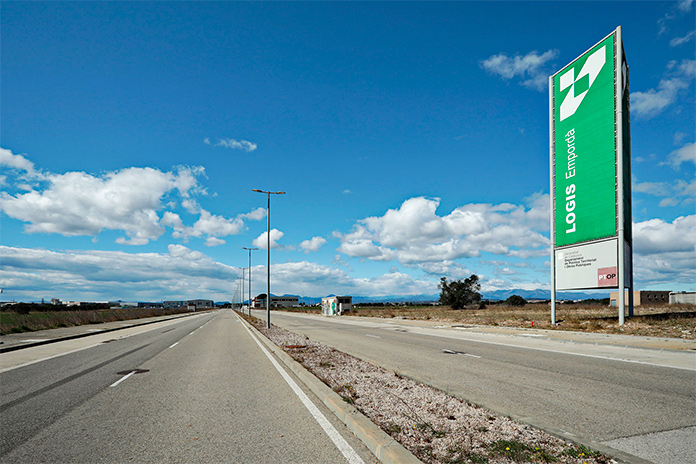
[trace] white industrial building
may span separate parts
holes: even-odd
[[[696,304],[696,292],[670,292],[669,297],[669,304]]]
[[[271,295],[270,305],[272,308],[295,307],[299,306],[299,297],[295,296],[283,296],[279,297]],[[266,294],[261,294],[253,299],[252,306],[254,308],[265,308],[267,303],[266,302]]]
[[[345,312],[352,310],[352,296],[331,296],[322,298],[322,315],[330,316],[341,315]]]

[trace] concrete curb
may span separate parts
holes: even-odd
[[[44,340],[36,342],[21,344],[0,348],[0,354],[38,346],[76,339],[127,329],[156,323],[171,320],[202,314],[202,312],[192,312],[192,313],[180,315],[174,317],[139,323],[126,326],[101,330],[97,332],[91,332]]]
[[[371,422],[354,408],[343,401],[343,399],[299,364],[295,360],[265,337],[261,336],[260,338],[320,399],[324,397],[322,391],[327,391],[335,399],[329,400],[327,396],[322,402],[330,409],[355,433],[383,463],[400,463],[421,462],[401,445]],[[450,395],[500,415],[509,417],[516,421],[533,427],[565,441],[579,445],[583,445],[594,451],[598,451],[613,458],[615,462],[630,464],[655,464],[650,461],[595,441],[585,439],[527,417],[522,416],[487,405],[481,404],[448,392],[444,392]],[[364,419],[385,436],[384,440],[393,442],[411,457],[412,461],[402,460],[398,457],[393,460],[384,460],[377,453],[369,443],[343,418],[350,415],[353,411]],[[426,380],[420,379],[407,373],[398,372],[403,376],[419,383],[427,384]],[[249,325],[257,334],[262,335],[250,324],[244,320],[245,324]],[[317,384],[321,390],[315,391],[311,384]],[[331,406],[336,403],[336,410]],[[302,374],[295,370],[294,365]]]
[[[345,402],[342,398],[281,349],[262,334],[252,325],[240,317],[241,321],[248,326],[269,349],[316,395],[368,448],[383,464],[423,464],[415,456],[361,413],[354,407]]]

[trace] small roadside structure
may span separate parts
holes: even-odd
[[[348,311],[352,310],[352,296],[330,296],[322,298],[322,315],[329,316],[339,316]]]

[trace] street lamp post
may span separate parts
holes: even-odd
[[[245,275],[245,271],[246,269],[242,267],[239,268],[242,270],[241,283],[241,294],[240,307],[240,311],[242,311],[244,298],[244,287]]]
[[[252,191],[259,193],[267,194],[268,199],[267,208],[267,286],[266,299],[267,321],[267,328],[271,329],[270,328],[270,303],[271,299],[270,288],[270,219],[270,198],[271,194],[286,194],[282,191],[273,192],[269,191],[265,191],[258,189],[252,189]]]
[[[248,296],[249,294],[249,305],[248,309],[249,313],[249,317],[251,317],[252,292],[251,287],[252,289],[252,282],[251,284],[252,279],[251,268],[251,252],[259,249],[257,248],[253,248],[241,247],[244,249],[249,251],[249,265],[248,269],[249,287]]]

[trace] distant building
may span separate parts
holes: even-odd
[[[201,309],[205,309],[214,308],[214,304],[213,300],[206,300],[198,299],[196,300],[187,300],[187,302],[186,303],[189,309],[195,309],[193,310]]]
[[[214,304],[213,300],[196,299],[198,300],[173,300],[163,301],[162,306],[163,308],[168,309],[187,308],[191,310],[204,309],[213,308]]]
[[[670,292],[669,297],[669,304],[696,304],[696,292]]]
[[[281,297],[271,296],[270,306],[273,308],[292,307],[299,306],[299,297],[295,296],[283,296]],[[252,308],[265,308],[267,303],[266,302],[266,294],[261,294],[253,299],[252,304]]]
[[[634,307],[637,306],[651,304],[651,305],[670,304],[670,291],[633,291]],[[617,306],[618,292],[610,292],[610,306]],[[628,302],[628,289],[625,292],[625,301]]]
[[[326,297],[322,298],[322,315],[332,316],[337,315],[341,315],[345,312],[352,310],[352,296],[333,296],[331,297]]]

